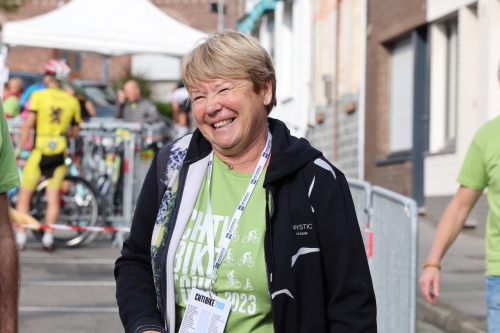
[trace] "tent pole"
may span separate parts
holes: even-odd
[[[107,84],[109,80],[110,62],[110,56],[105,55],[103,56],[102,69],[102,79],[103,83]]]
[[[218,0],[218,9],[217,7],[218,13],[218,26],[217,28],[220,32],[220,30],[224,29],[224,0]]]
[[[4,89],[5,83],[7,83],[9,79],[9,70],[7,66],[8,46],[5,44],[0,44],[0,97],[4,98],[3,97],[4,93]]]

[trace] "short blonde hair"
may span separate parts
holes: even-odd
[[[210,34],[185,57],[182,62],[182,72],[184,84],[189,92],[200,82],[205,82],[216,79],[247,79],[253,83],[254,92],[258,94],[261,93],[266,83],[270,80],[272,87],[272,98],[270,104],[266,106],[268,115],[276,104],[276,76],[273,63],[271,58],[267,51],[259,44],[258,40],[250,36],[231,30],[222,30]]]

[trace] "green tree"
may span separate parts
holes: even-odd
[[[145,75],[141,74],[137,74],[135,75],[130,72],[127,72],[123,77],[118,80],[114,81],[112,84],[112,86],[115,91],[118,90],[123,89],[123,85],[128,81],[131,80],[135,80],[138,84],[141,90],[141,94],[143,97],[150,98],[152,93],[152,87],[151,82]]]
[[[15,12],[29,0],[0,0],[0,10],[2,10],[9,13]]]

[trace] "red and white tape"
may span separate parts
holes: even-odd
[[[35,230],[46,229],[60,230],[69,231],[88,231],[111,232],[130,232],[130,228],[126,227],[96,227],[68,226],[55,224],[51,225],[39,224],[41,225],[23,224],[13,224],[17,228],[22,228]]]

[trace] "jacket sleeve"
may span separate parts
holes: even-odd
[[[123,118],[123,110],[125,106],[125,103],[121,104],[122,103],[117,103],[115,110],[114,115],[115,118],[119,119]]]
[[[145,110],[143,121],[147,123],[152,123],[158,121],[160,117],[159,113],[155,104],[148,100],[148,102],[145,106],[146,108],[146,112]]]
[[[328,326],[330,332],[343,333],[358,333],[377,332],[376,321],[376,305],[373,287],[363,242],[357,220],[353,202],[346,178],[341,172],[336,169],[332,168],[332,172],[325,172],[317,173],[315,181],[317,185],[310,198],[316,220],[326,283],[325,287],[325,300],[326,314],[329,322]]]
[[[155,330],[161,332],[166,332],[165,325],[158,307],[151,263],[150,247],[152,234],[158,210],[158,195],[156,161],[156,154],[146,177],[138,199],[129,236],[123,245],[121,256],[117,259],[114,272],[116,281],[116,296],[121,320],[126,333],[138,333],[148,330]]]

